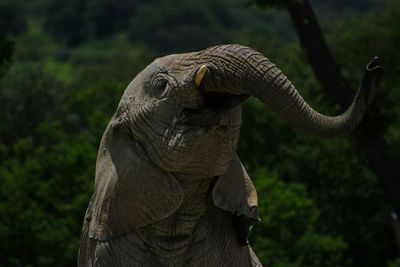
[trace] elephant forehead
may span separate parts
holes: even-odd
[[[172,72],[176,71],[178,72],[184,70],[191,69],[196,65],[197,54],[199,53],[195,52],[191,52],[193,53],[175,54],[169,55],[162,57],[156,59],[153,63],[157,66],[165,69]]]

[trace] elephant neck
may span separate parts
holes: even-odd
[[[232,215],[229,213],[218,208],[214,205],[210,191],[214,182],[211,178],[203,180],[197,184],[192,186],[183,186],[185,193],[185,197],[179,209],[171,216],[163,220],[153,223],[128,234],[122,238],[122,244],[130,244],[129,251],[125,247],[122,251],[127,251],[136,259],[140,259],[139,266],[175,266],[179,267],[188,266],[209,266],[250,267],[261,266],[251,249],[249,245],[245,246],[241,246],[237,241],[237,236],[232,221]]]
[[[213,178],[193,179],[188,179],[184,177],[176,176],[183,190],[183,200],[179,208],[169,217],[154,224],[153,227],[156,226],[163,228],[165,235],[168,236],[178,235],[183,236],[192,236],[195,227],[201,217],[205,215],[211,198],[211,191],[214,183]]]
[[[203,179],[192,179],[193,177],[187,177],[183,175],[177,175],[184,193],[184,197],[181,205],[174,214],[164,219],[145,226],[129,234],[125,237],[133,246],[132,250],[136,258],[146,261],[149,254],[152,260],[148,259],[150,266],[236,266],[257,266],[252,264],[251,255],[251,250],[249,246],[240,246],[238,242],[235,230],[232,223],[232,215],[229,213],[218,208],[214,205],[211,192],[216,179],[209,177],[203,177]]]
[[[177,177],[181,184],[184,193],[184,197],[181,205],[174,214],[167,218],[147,226],[146,230],[150,238],[148,246],[151,248],[153,253],[156,254],[161,262],[169,263],[174,262],[179,266],[178,262],[186,257],[192,248],[192,244],[202,242],[208,238],[206,226],[210,226],[203,222],[208,219],[206,215],[212,200],[210,194],[214,179],[210,178],[191,180],[185,180],[185,177]],[[171,253],[164,253],[168,251]]]

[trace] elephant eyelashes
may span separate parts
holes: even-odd
[[[155,94],[158,95],[163,93],[168,83],[168,79],[165,74],[161,74],[163,75],[158,75],[153,78],[152,83]]]

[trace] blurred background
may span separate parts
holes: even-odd
[[[318,110],[330,114],[336,114],[343,109],[358,87],[366,64],[374,56],[380,56],[387,71],[376,100],[359,130],[354,135],[333,139],[321,139],[296,133],[255,99],[243,105],[243,125],[238,152],[255,183],[258,191],[262,222],[253,228],[251,244],[265,266],[281,267],[348,266],[367,267],[400,266],[399,253],[400,226],[396,217],[400,210],[400,104],[400,51],[400,0],[184,0],[31,0],[0,0],[0,266],[75,266],[83,217],[93,188],[95,164],[98,144],[125,88],[134,76],[156,57],[168,54],[199,50],[215,44],[236,43],[249,46],[261,52],[278,65],[296,86],[307,101]]]

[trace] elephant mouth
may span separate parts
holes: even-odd
[[[239,95],[211,92],[202,93],[203,99],[203,105],[198,109],[193,109],[185,108],[182,112],[183,117],[181,123],[192,128],[210,128],[221,127],[225,129],[240,126],[240,111],[239,106],[249,98],[249,95]]]
[[[246,101],[249,97],[250,96],[245,94],[239,95],[222,93],[218,92],[204,92],[202,93],[204,100],[205,106],[217,112],[226,111],[230,110],[238,106]]]
[[[224,151],[225,157],[230,157],[234,152],[240,132],[241,122],[241,110],[240,106],[249,96],[244,96],[213,93],[208,93],[203,95],[202,105],[195,109],[191,108],[181,108],[178,114],[173,121],[171,126],[164,134],[162,145],[164,153],[170,156],[187,153],[185,157],[188,160],[175,168],[179,169],[190,161],[207,163],[207,171],[214,170],[206,175],[211,175],[219,174],[215,166],[223,166],[219,162],[230,161],[221,156],[218,160],[210,160],[209,155],[217,155],[217,151]]]
[[[216,111],[208,107],[206,107],[199,110],[193,110],[187,109],[183,111],[184,117],[180,124],[183,126],[193,129],[200,128],[204,128],[208,129],[215,128],[226,128],[238,126],[240,124],[240,120],[236,120],[239,118],[234,113],[235,109],[234,108],[227,110],[222,110]]]
[[[207,139],[210,144],[212,140],[218,140],[215,146],[222,145],[229,147],[234,147],[236,143],[240,130],[241,122],[241,112],[240,105],[250,96],[246,95],[239,95],[215,93],[208,93],[202,93],[203,101],[202,105],[195,109],[191,108],[185,108],[181,109],[178,115],[172,124],[172,127],[168,129],[164,136],[163,145],[165,151],[169,152],[173,150],[177,147],[191,147],[196,144],[200,143]]]

